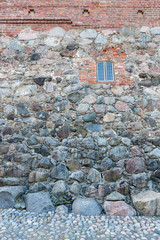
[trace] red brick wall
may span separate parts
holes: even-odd
[[[56,22],[47,24],[45,22],[41,22],[38,20],[45,19],[50,19],[54,20],[61,19],[61,24],[57,23],[57,25],[60,25],[67,29],[72,27],[79,27],[86,28],[84,27],[99,28],[118,28],[127,25],[132,24],[152,26],[156,26],[160,25],[160,0],[143,0],[139,1],[135,0],[83,0],[67,0],[63,1],[55,0],[0,0],[0,33],[16,34],[22,29],[27,26],[31,26],[33,29],[42,30],[48,30],[54,26],[55,26]],[[9,23],[7,24],[1,22],[1,20],[5,20],[7,19],[37,19],[37,22],[33,24],[29,23],[30,22],[24,24],[23,22],[18,25]],[[28,9],[33,8],[36,13],[32,16],[28,14]],[[83,13],[84,9],[89,10],[89,16],[84,16]],[[139,10],[143,12],[143,16],[139,16],[137,13]],[[70,20],[71,22],[65,23],[65,20]]]
[[[95,51],[91,52],[90,56],[94,58],[95,60],[91,62],[92,61],[83,62],[84,66],[81,71],[80,70],[79,77],[81,82],[87,81],[90,85],[91,84],[97,83],[97,75],[96,66],[98,61],[105,61],[105,60],[113,63],[114,69],[115,81],[113,82],[102,82],[103,84],[116,85],[124,85],[128,83],[131,83],[129,76],[129,74],[125,71],[124,66],[124,62],[126,59],[126,55],[124,51],[120,48],[115,48],[111,47],[113,48],[107,48],[104,50],[100,52],[99,51]]]

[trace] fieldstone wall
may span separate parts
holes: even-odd
[[[9,203],[3,207],[15,206],[21,208],[34,209],[31,205],[33,193],[48,192],[45,196],[50,207],[63,204],[70,206],[74,199],[80,196],[96,199],[101,205],[105,202],[104,209],[108,215],[112,204],[115,209],[114,200],[121,207],[126,208],[125,203],[132,205],[136,195],[144,191],[160,191],[160,86],[160,27],[151,28],[145,27],[137,28],[129,26],[114,30],[83,30],[75,29],[67,31],[58,27],[52,29],[48,32],[38,32],[28,29],[23,30],[16,38],[0,35],[0,184],[1,188],[0,197]],[[92,84],[92,65],[96,66],[97,58],[106,59],[115,62],[115,80],[114,84],[105,83],[97,84],[94,74],[94,84]],[[143,212],[143,208],[138,208],[135,200],[135,208]],[[128,212],[135,212],[129,208]],[[15,188],[17,192],[13,194]],[[145,213],[149,214],[145,208]],[[17,190],[19,185],[21,189]],[[44,202],[41,207],[45,206]]]

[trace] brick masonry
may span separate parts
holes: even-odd
[[[52,28],[56,25],[60,25],[67,30],[74,27],[75,28],[79,27],[84,28],[117,28],[121,27],[125,25],[143,25],[153,27],[157,27],[160,23],[160,0],[145,0],[141,1],[121,0],[117,1],[113,0],[108,1],[106,0],[86,0],[80,1],[70,0],[66,0],[62,2],[55,0],[46,1],[44,0],[34,1],[30,0],[16,1],[12,0],[6,1],[2,0],[0,4],[1,4],[0,13],[0,32],[5,34],[12,35],[16,34],[20,31],[27,26],[31,26],[35,30],[48,30]]]

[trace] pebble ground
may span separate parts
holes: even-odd
[[[160,218],[156,217],[109,217],[105,215],[98,216],[94,217],[93,216],[89,217],[77,215],[71,213],[67,214],[62,213],[54,214],[51,212],[39,214],[31,213],[24,210],[23,211],[12,209],[6,210],[0,210],[0,240],[20,240],[24,239],[29,240],[90,240],[132,240],[130,239],[139,240],[160,240]]]

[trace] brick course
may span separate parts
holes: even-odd
[[[83,0],[79,1],[71,0],[66,0],[61,3],[60,1],[56,0],[52,0],[48,1],[44,0],[35,1],[31,0],[17,0],[19,1],[11,0],[2,0],[0,4],[1,5],[0,12],[0,32],[5,34],[12,35],[16,34],[24,28],[24,27],[29,26],[34,30],[48,30],[52,28],[56,25],[60,25],[66,29],[79,27],[84,28],[88,27],[95,28],[119,28],[123,26],[132,24],[137,25],[144,25],[152,27],[158,26],[160,23],[160,0],[145,0],[141,1],[121,0],[109,0],[111,1],[103,0]],[[11,20],[13,19],[18,20],[22,19],[22,23],[13,23],[11,22],[7,23],[6,20]],[[29,14],[30,9],[34,10],[33,14]],[[87,17],[86,14],[83,14],[84,10],[89,13]],[[51,22],[46,22],[47,18]],[[61,20],[60,23],[56,21]],[[33,20],[37,21],[32,22]]]

